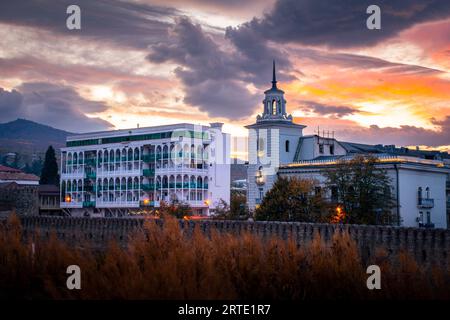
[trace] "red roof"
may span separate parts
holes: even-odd
[[[0,165],[0,172],[17,173],[23,172],[20,170],[15,168],[9,167],[2,165]]]

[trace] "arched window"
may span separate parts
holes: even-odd
[[[272,101],[272,114],[275,115],[277,114],[277,103],[275,99],[273,100]]]
[[[419,204],[422,198],[422,189],[420,186],[418,189],[418,196]]]
[[[291,141],[287,140],[285,142],[285,151],[288,152],[289,152],[290,146],[290,142]]]
[[[426,198],[429,199],[430,197],[430,188],[428,187],[426,187]]]

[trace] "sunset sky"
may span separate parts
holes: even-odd
[[[286,94],[288,112],[294,115],[296,122],[307,125],[305,133],[312,133],[317,129],[335,131],[335,138],[346,141],[417,146],[450,151],[450,0],[377,1],[354,0],[338,1],[304,0],[166,0],[102,1],[4,0],[0,4],[0,122],[24,118],[73,132],[93,131],[184,122],[207,124],[218,121],[225,123],[225,130],[235,136],[247,135],[243,126],[254,122],[256,115],[262,112],[263,91],[270,87],[272,59],[277,61],[279,86]],[[81,7],[81,30],[67,30],[66,25],[66,7],[75,3]],[[366,9],[372,3],[381,7],[381,30],[367,30],[366,25]]]

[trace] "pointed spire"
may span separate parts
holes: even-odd
[[[276,78],[275,60],[273,60],[273,75],[272,84],[272,88],[277,88],[276,83],[277,83]]]

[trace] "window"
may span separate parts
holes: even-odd
[[[285,142],[285,148],[286,152],[289,152],[290,142],[291,141],[287,140]]]
[[[422,197],[422,189],[420,186],[418,189],[418,197],[419,205],[421,203]]]
[[[258,156],[262,156],[264,153],[264,138],[258,138],[257,141],[257,148]]]
[[[273,100],[272,103],[272,114],[275,115],[277,114],[277,105],[276,100]]]
[[[426,187],[426,198],[429,199],[430,199],[430,188],[428,187]]]
[[[429,211],[427,211],[426,215],[427,213],[427,224],[431,224],[431,216]]]
[[[261,199],[262,200],[264,196],[263,189],[264,188],[259,188],[259,199]]]
[[[333,155],[334,155],[334,145],[330,145],[330,154]]]
[[[423,224],[423,213],[421,210],[419,213],[419,223]]]
[[[324,153],[324,148],[323,144],[319,144],[319,153],[322,154]]]

